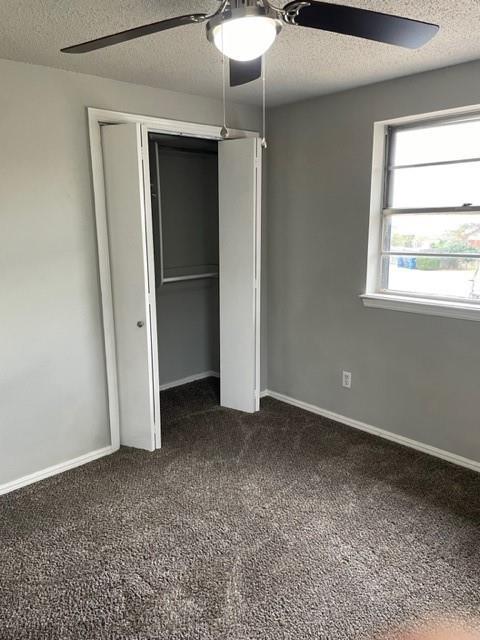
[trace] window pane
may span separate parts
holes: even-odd
[[[480,157],[480,120],[474,120],[427,127],[423,128],[399,129],[394,132],[394,137],[391,162],[395,165],[414,164],[435,162]]]
[[[390,174],[390,189],[389,206],[395,208],[460,207],[467,203],[480,206],[480,162],[472,162],[472,163],[445,165],[393,170]]]
[[[383,290],[431,296],[463,298],[472,301],[480,301],[480,259],[472,258],[464,258],[416,256],[383,256],[382,261],[382,272]]]
[[[386,216],[384,227],[384,251],[400,252],[465,253],[480,253],[480,214],[407,214]]]

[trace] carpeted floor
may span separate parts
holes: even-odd
[[[465,470],[337,424],[271,399],[263,400],[261,413],[248,415],[218,407],[216,381],[208,380],[162,393],[164,449],[153,454],[129,449],[0,498],[0,640],[47,639],[225,639],[238,640],[365,639],[384,637],[404,625],[437,616],[476,618],[480,613],[480,476]]]

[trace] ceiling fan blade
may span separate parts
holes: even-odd
[[[64,53],[84,53],[100,49],[141,37],[188,24],[200,23],[209,17],[207,14],[201,13],[181,16],[176,17],[122,31],[108,36],[102,37],[76,45],[70,46],[60,50]]]
[[[229,60],[230,80],[230,86],[233,87],[242,85],[248,83],[261,77],[262,69],[262,56],[256,59],[248,61],[239,61],[231,59]]]
[[[432,24],[398,16],[347,6],[312,0],[301,2],[295,0],[284,6],[284,19],[287,23],[329,31],[346,35],[354,36],[413,49],[423,46],[438,32],[440,26]]]

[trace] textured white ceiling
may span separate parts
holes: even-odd
[[[154,35],[97,52],[74,56],[60,53],[59,48],[120,30],[180,14],[208,10],[218,5],[214,0],[1,0],[0,35],[0,58],[10,59],[61,68],[131,82],[195,94],[217,97],[221,96],[221,57],[206,39],[204,25],[192,25]],[[267,57],[268,104],[280,104],[382,80],[480,58],[480,0],[342,0],[342,3],[434,22],[440,24],[440,33],[424,49],[412,51],[349,37],[297,27],[285,26]],[[237,102],[258,102],[261,84],[257,83],[229,90],[229,98]]]

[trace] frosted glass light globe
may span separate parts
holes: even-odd
[[[218,25],[213,28],[213,40],[215,45],[221,53],[232,59],[240,61],[246,61],[255,59],[261,56],[268,50],[275,40],[277,33],[277,22],[272,18],[265,16],[246,16],[228,20]]]

